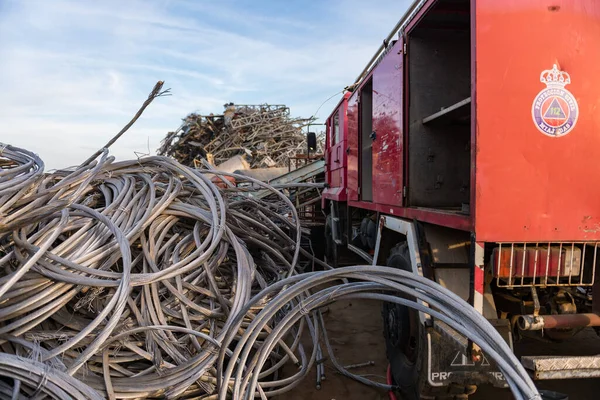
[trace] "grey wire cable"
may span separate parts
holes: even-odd
[[[343,284],[317,292],[302,300],[295,307],[277,327],[274,335],[285,332],[287,327],[314,309],[341,296],[347,292],[358,289],[368,289],[371,293],[361,294],[361,297],[395,302],[412,307],[441,319],[455,329],[478,343],[491,358],[498,363],[516,397],[526,399],[541,398],[535,386],[508,346],[493,327],[480,315],[472,312],[472,307],[452,293],[433,282],[406,272],[384,267],[358,266],[342,268],[332,271],[304,274],[289,278],[275,284],[255,297],[246,307],[251,307],[263,297],[287,286],[286,290],[281,291],[263,308],[238,342],[232,355],[241,361],[238,365],[245,365],[250,349],[262,329],[261,324],[269,323],[274,312],[306,291],[342,277],[378,282],[375,286],[358,285],[354,283]],[[259,386],[257,373],[251,369],[237,367],[235,379],[233,375],[236,366],[232,364],[222,365],[222,356],[219,361],[219,369],[224,371],[221,383],[233,380],[233,396],[237,398],[251,398]],[[429,309],[417,302],[413,302],[396,296],[382,295],[381,291],[385,289],[407,294],[427,302],[440,311]],[[251,365],[259,370],[273,344],[264,340],[259,358],[255,358]],[[220,399],[225,399],[226,392],[223,387],[220,391]],[[341,370],[346,376],[356,377]],[[233,337],[229,333],[227,341]]]
[[[69,171],[42,174],[43,162],[31,152],[6,145],[3,154],[9,168],[0,172],[0,198],[5,201],[0,206],[5,212],[4,227],[0,227],[0,268],[0,334],[22,336],[30,345],[2,338],[0,342],[29,357],[41,350],[39,359],[49,364],[64,363],[66,371],[110,398],[132,398],[167,395],[175,398],[190,392],[212,393],[216,383],[214,367],[220,342],[231,325],[231,321],[253,294],[285,275],[292,275],[301,256],[300,239],[303,231],[292,203],[274,187],[256,181],[258,187],[271,193],[269,201],[252,199],[252,190],[222,191],[200,172],[164,157],[150,157],[116,163],[105,149],[98,160]],[[272,367],[278,370],[289,360],[305,360],[298,333],[292,346],[280,342],[285,357],[278,356]],[[252,210],[259,205],[263,211],[255,216]],[[266,260],[258,266],[255,260]]]
[[[315,367],[322,344],[337,371],[348,377],[386,390],[390,387],[350,372],[334,356],[320,308],[340,299],[369,299],[399,303],[429,314],[478,344],[499,366],[517,399],[540,399],[536,387],[497,331],[470,305],[436,283],[407,272],[384,267],[357,266],[334,269],[321,262],[326,271],[298,274],[299,263],[316,261],[300,244],[304,231],[293,203],[280,190],[291,185],[274,187],[247,176],[189,168],[163,156],[116,162],[104,149],[98,159],[71,170],[43,174],[44,162],[31,152],[3,144],[0,154],[0,305],[0,372],[0,396],[16,398],[39,395],[85,398],[134,399],[147,397],[237,399],[269,398],[291,391]],[[220,187],[205,175],[234,178],[249,185]],[[282,368],[292,362],[299,367],[289,376],[281,375]],[[32,363],[34,373],[26,378],[22,372]],[[403,293],[430,306],[402,298]]]
[[[26,386],[33,394],[38,387],[38,392],[57,400],[67,399],[90,400],[102,400],[103,396],[76,379],[56,369],[50,368],[46,365],[13,355],[0,353],[0,376],[4,376],[13,378],[15,382],[13,395],[12,398],[22,398],[17,394]]]

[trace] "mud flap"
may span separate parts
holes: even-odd
[[[477,362],[473,362],[467,354],[466,346],[462,346],[454,340],[440,334],[432,329],[428,329],[427,336],[428,346],[428,383],[433,387],[447,386],[451,384],[466,385],[477,385],[485,383],[489,383],[496,387],[504,388],[509,387],[502,373],[498,368],[494,361],[484,355],[481,360]]]

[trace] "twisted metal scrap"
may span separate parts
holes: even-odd
[[[0,377],[12,378],[12,384],[0,379],[0,397],[4,399],[23,400],[35,398],[48,398],[60,400],[64,399],[93,400],[100,400],[104,398],[100,394],[78,380],[56,369],[44,364],[9,354],[0,353]]]
[[[290,158],[304,152],[306,148],[306,135],[302,133],[302,129],[314,120],[313,119],[289,118],[289,110],[285,105],[239,106],[235,107],[235,114],[228,126],[223,115],[208,115],[190,114],[184,120],[182,125],[175,131],[167,134],[158,150],[158,154],[170,156],[187,165],[192,165],[195,159],[205,158],[206,153],[211,153],[217,165],[239,154],[249,155],[251,168],[275,167],[287,167]],[[322,147],[315,152],[323,152]],[[323,145],[321,137],[319,145]]]
[[[6,144],[2,154],[6,168],[0,172],[0,268],[0,343],[4,352],[23,355],[56,365],[63,365],[66,373],[79,379],[109,398],[178,397],[189,398],[213,394],[216,387],[215,365],[221,341],[231,326],[232,316],[237,315],[253,294],[283,277],[292,275],[300,255],[301,228],[292,203],[275,189],[256,181],[252,183],[272,191],[279,200],[274,204],[257,200],[232,188],[223,192],[203,175],[206,171],[193,170],[165,157],[151,157],[115,163],[105,149],[100,159],[72,170],[43,175],[44,162],[30,152]],[[246,313],[244,325],[252,321],[253,310]]]
[[[96,399],[99,395],[111,399],[165,398],[236,399],[268,398],[288,392],[306,376],[325,346],[336,369],[345,376],[386,390],[391,387],[348,372],[335,358],[319,308],[338,299],[372,299],[405,305],[434,316],[475,342],[498,364],[517,399],[540,399],[537,389],[506,343],[484,317],[456,295],[432,281],[404,271],[374,266],[353,266],[330,271],[296,274],[302,230],[293,204],[274,188],[247,177],[253,184],[272,191],[277,200],[259,201],[231,184],[223,191],[202,174],[216,171],[191,169],[163,156],[115,163],[105,150],[99,160],[70,171],[43,175],[43,161],[28,151],[5,144],[0,175],[0,268],[0,395],[17,399],[39,397]],[[291,376],[280,376],[284,364],[295,363],[299,369]],[[300,341],[305,332],[311,340],[306,349]]]

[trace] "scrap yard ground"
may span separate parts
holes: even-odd
[[[382,334],[381,309],[380,303],[373,301],[342,301],[331,305],[325,316],[329,335],[339,361],[345,365],[374,361],[375,365],[351,370],[383,382],[387,366],[385,355],[385,345]],[[388,400],[388,395],[383,391],[371,388],[351,380],[336,373],[328,361],[326,369],[326,379],[322,384],[320,391],[316,389],[316,375],[315,370],[291,392],[277,399],[288,400]],[[592,329],[582,332],[564,343],[549,345],[529,340],[516,344],[516,351],[518,355],[541,353],[556,355],[563,354],[578,355],[590,350],[600,353],[600,339]],[[540,388],[561,392],[569,395],[569,400],[586,400],[599,398],[600,380],[589,379],[587,380],[574,380],[550,381],[538,384]],[[513,398],[509,390],[497,389],[490,387],[481,387],[476,394],[469,398],[475,400],[508,400]]]

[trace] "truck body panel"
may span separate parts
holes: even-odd
[[[478,240],[514,242],[600,240],[600,156],[600,43],[600,2],[592,0],[566,1],[510,1],[478,0],[476,4],[476,108],[477,112],[475,222],[475,230]],[[538,129],[532,117],[532,107],[538,95],[547,86],[539,80],[543,71],[554,67],[569,74],[570,84],[556,87],[558,91],[568,90],[574,97],[578,110],[574,126],[563,136],[549,136]],[[569,110],[562,100],[566,96],[558,94],[559,117],[576,114],[577,110]]]
[[[377,73],[373,77],[373,128],[376,138],[373,142],[373,185],[376,189],[373,194],[373,203],[397,206],[402,206],[403,170],[402,164],[403,144],[403,129],[402,125],[403,105],[403,43],[399,40],[389,51],[387,55],[377,67]]]

